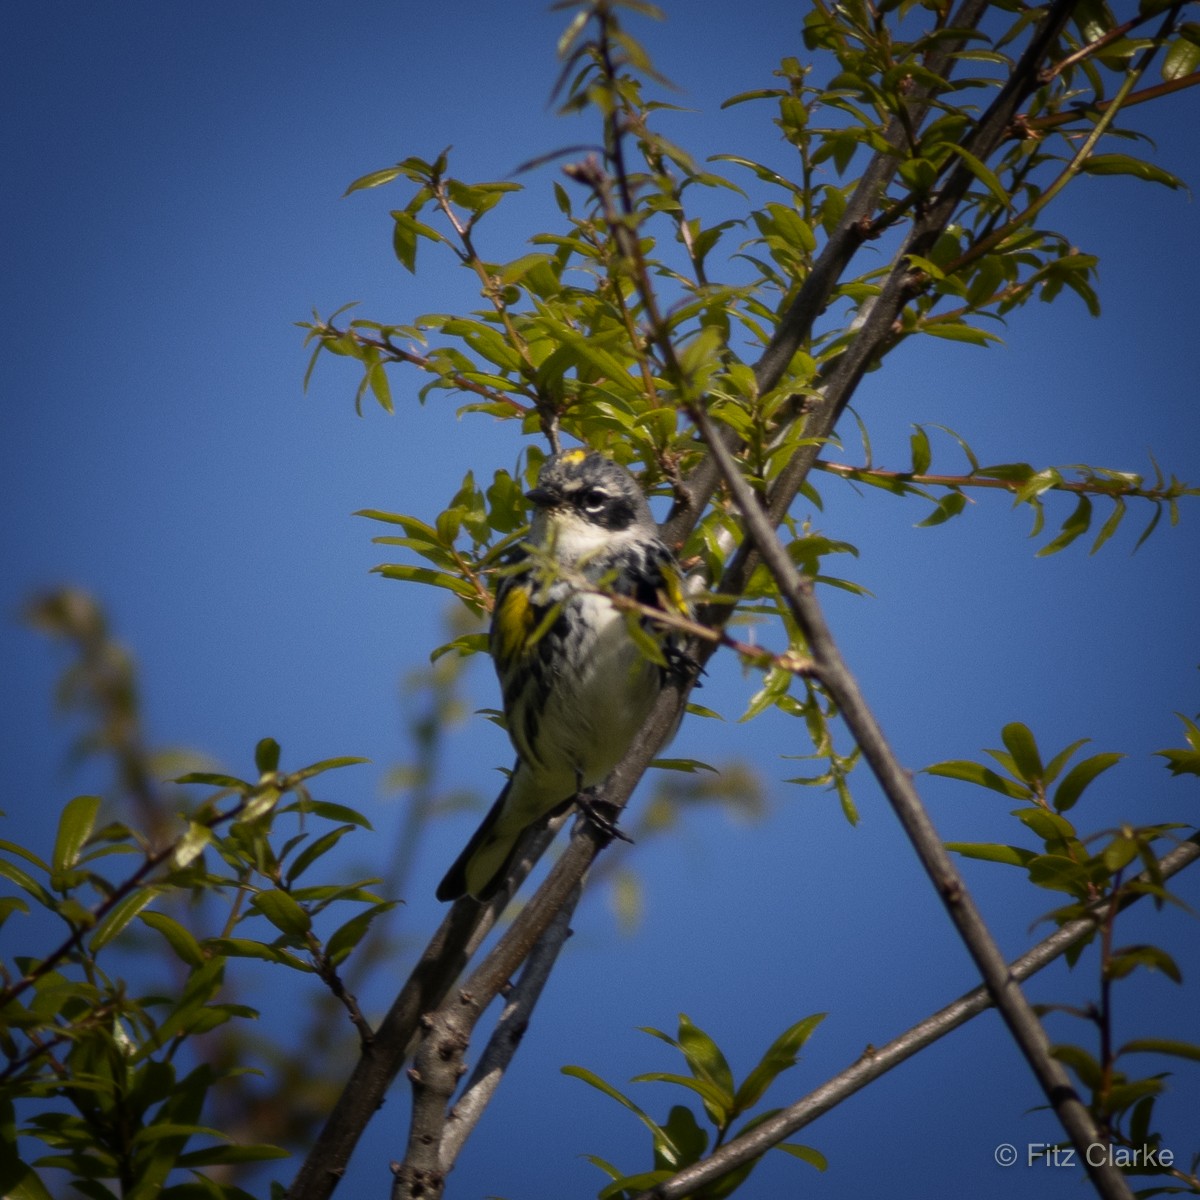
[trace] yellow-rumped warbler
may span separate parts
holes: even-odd
[[[507,785],[439,886],[437,898],[450,901],[466,894],[485,901],[498,890],[508,875],[520,836],[531,826],[570,803],[582,789],[599,784],[624,756],[657,698],[669,671],[682,669],[685,661],[672,634],[646,628],[662,648],[666,667],[650,658],[629,625],[642,619],[619,611],[604,593],[625,595],[665,611],[688,612],[679,566],[659,535],[644,495],[629,471],[599,454],[574,449],[547,459],[528,498],[534,506],[529,538],[499,584],[488,642],[500,681],[508,732],[519,757]]]

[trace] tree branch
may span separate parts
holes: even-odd
[[[290,1200],[324,1200],[332,1194],[345,1171],[354,1148],[413,1047],[421,1017],[439,1006],[541,853],[553,839],[565,818],[559,818],[529,835],[523,853],[509,881],[485,907],[468,898],[456,902],[445,917],[369,1043],[364,1048],[331,1113],[300,1168],[288,1193]]]
[[[884,1045],[868,1052],[821,1086],[743,1134],[731,1139],[707,1158],[688,1167],[650,1191],[639,1194],[634,1200],[680,1200],[738,1167],[747,1164],[832,1109],[870,1083],[993,1006],[993,999],[985,986],[978,986]],[[1096,917],[1090,916],[1067,923],[1016,960],[1007,968],[1014,981],[1023,982],[1063,955],[1070,948],[1096,931]],[[1164,881],[1200,859],[1200,835],[1196,835],[1159,859],[1158,866]],[[1145,897],[1146,893],[1127,889],[1119,906],[1121,911]],[[1149,872],[1141,873],[1135,882],[1155,883]]]
[[[583,889],[576,887],[527,958],[520,977],[508,995],[506,1004],[487,1045],[450,1116],[442,1145],[442,1169],[448,1171],[491,1100],[528,1026],[530,1019],[560,952],[571,934],[570,923]]]
[[[753,541],[809,645],[820,680],[836,704],[883,790],[1011,1032],[1104,1200],[1129,1200],[1131,1193],[1122,1174],[1106,1161],[1097,1166],[1088,1159],[1086,1148],[1103,1140],[1099,1128],[1073,1088],[1064,1068],[1052,1057],[1046,1032],[1017,984],[925,810],[908,772],[900,765],[846,665],[812,593],[811,584],[801,578],[754,495],[702,407],[691,414],[742,514],[749,540]]]

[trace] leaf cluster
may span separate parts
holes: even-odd
[[[370,891],[371,881],[315,883],[311,872],[347,833],[368,823],[353,809],[314,798],[307,787],[311,778],[363,760],[340,757],[281,772],[278,744],[265,738],[256,748],[256,780],[192,771],[175,782],[218,789],[195,806],[170,841],[154,846],[138,828],[120,820],[101,821],[103,803],[98,796],[78,796],[64,807],[49,857],[8,840],[0,841],[0,875],[15,891],[0,898],[0,922],[35,914],[59,926],[61,941],[54,949],[1,962],[0,1113],[8,1130],[0,1164],[5,1194],[48,1197],[39,1171],[65,1170],[77,1190],[88,1197],[246,1195],[234,1186],[220,1189],[206,1172],[286,1156],[278,1146],[241,1142],[201,1120],[211,1092],[251,1070],[204,1054],[211,1036],[231,1022],[255,1020],[257,1010],[227,998],[226,971],[232,958],[260,959],[317,975],[336,990],[338,969],[375,919],[394,905]],[[138,987],[137,956],[162,964],[164,949],[174,965],[171,983],[155,978]],[[16,1154],[16,1135],[40,1141],[47,1151],[28,1164]],[[317,931],[334,907],[358,909],[323,938]],[[197,908],[214,933],[197,935]]]
[[[1178,984],[1183,980],[1172,954],[1150,943],[1116,944],[1115,932],[1119,915],[1135,898],[1148,897],[1157,906],[1183,903],[1166,888],[1154,846],[1184,827],[1172,824],[1126,825],[1091,835],[1080,834],[1071,816],[1089,788],[1125,756],[1107,751],[1072,761],[1088,739],[1078,740],[1046,759],[1030,729],[1017,721],[1002,728],[1002,747],[986,751],[992,763],[955,759],[926,767],[928,774],[969,783],[1020,804],[1011,814],[1040,845],[952,842],[946,847],[968,858],[1016,867],[1024,871],[1033,885],[1070,898],[1046,916],[1060,926],[1082,920],[1092,922],[1091,935],[1072,944],[1066,961],[1074,967],[1090,944],[1099,943],[1098,996],[1089,1006],[1051,1004],[1039,1006],[1040,1013],[1060,1012],[1083,1021],[1097,1033],[1098,1053],[1072,1043],[1056,1044],[1054,1056],[1069,1067],[1091,1098],[1091,1108],[1106,1136],[1119,1146],[1142,1148],[1144,1154],[1117,1160],[1127,1173],[1173,1173],[1145,1156],[1144,1150],[1162,1148],[1162,1136],[1152,1128],[1154,1107],[1164,1088],[1166,1073],[1130,1075],[1130,1058],[1149,1053],[1200,1062],[1200,1045],[1163,1037],[1138,1037],[1116,1046],[1113,1035],[1114,1005],[1113,985],[1138,971],[1153,971]],[[1195,725],[1184,720],[1190,737]],[[1170,764],[1172,751],[1162,751]]]
[[[598,1156],[587,1157],[612,1180],[599,1193],[600,1200],[619,1200],[652,1188],[703,1157],[706,1152],[738,1133],[745,1133],[778,1111],[766,1110],[735,1127],[758,1104],[777,1077],[797,1064],[799,1052],[823,1019],[824,1013],[803,1018],[779,1035],[741,1084],[736,1083],[726,1058],[715,1041],[681,1013],[676,1037],[650,1027],[642,1030],[672,1047],[681,1055],[689,1073],[651,1072],[635,1076],[632,1083],[664,1083],[685,1089],[698,1098],[703,1118],[712,1129],[711,1136],[693,1109],[680,1103],[672,1106],[665,1122],[658,1122],[628,1096],[590,1070],[577,1066],[563,1067],[563,1073],[582,1080],[631,1111],[651,1133],[655,1167],[649,1171],[629,1175]],[[758,1160],[736,1168],[693,1194],[700,1200],[721,1200],[741,1186]],[[774,1147],[824,1171],[827,1163],[820,1151],[796,1143],[780,1142]]]

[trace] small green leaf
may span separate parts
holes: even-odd
[[[260,740],[257,744],[255,750],[255,758],[256,766],[261,776],[272,774],[277,771],[281,752],[279,744],[275,739],[268,737]]]
[[[190,930],[168,915],[156,912],[143,912],[138,914],[139,920],[162,935],[181,960],[189,966],[200,967],[205,961],[205,957],[199,943]]]
[[[951,144],[947,147],[960,157],[968,170],[986,187],[1005,209],[1010,209],[1012,205],[1011,198],[996,175],[986,164],[959,145]]]
[[[1159,971],[1176,983],[1182,983],[1182,976],[1178,966],[1167,952],[1155,946],[1143,944],[1123,947],[1114,950],[1106,965],[1106,973],[1109,979],[1119,979],[1125,977],[1138,967]]]
[[[910,437],[911,455],[911,470],[914,475],[921,475],[927,472],[932,460],[932,454],[928,435],[922,427],[916,426],[913,433]]]
[[[1170,1039],[1154,1038],[1139,1038],[1126,1043],[1121,1048],[1118,1054],[1135,1053],[1158,1053],[1200,1062],[1200,1045]]]
[[[312,926],[311,918],[301,905],[288,893],[278,889],[257,893],[252,902],[252,906],[283,933],[296,937],[301,937],[309,932]]]
[[[335,966],[339,965],[357,946],[368,931],[371,924],[379,916],[396,907],[397,901],[387,901],[376,904],[352,918],[336,930],[329,938],[324,947],[325,953],[331,963]]]
[[[685,1014],[680,1014],[678,1036],[679,1045],[689,1066],[696,1078],[710,1081],[728,1101],[727,1106],[732,1104],[734,1092],[734,1080],[726,1059],[713,1039],[691,1022]]]
[[[64,808],[59,822],[52,859],[52,868],[56,873],[73,867],[78,859],[80,851],[92,832],[101,802],[100,797],[85,795],[73,798]]]
[[[303,781],[331,770],[341,769],[348,766],[370,763],[370,759],[356,756],[340,756],[323,760],[289,773],[287,777],[290,786],[294,786],[295,782]],[[371,828],[365,818],[351,810],[345,810],[346,815],[340,818],[332,816],[328,819],[344,819]],[[322,806],[318,804],[308,805],[308,811],[321,811]],[[325,808],[338,808],[339,806],[326,805]]]
[[[1036,857],[1035,853],[1026,849],[1009,845],[981,843],[946,842],[945,850],[974,859],[1027,868],[1029,863]]]
[[[1070,809],[1078,800],[1083,791],[1103,772],[1111,768],[1125,756],[1119,753],[1103,753],[1088,758],[1075,765],[1054,791],[1053,798],[1053,806],[1057,812],[1064,812]]]
[[[951,490],[940,499],[932,513],[916,524],[916,528],[925,528],[939,525],[960,514],[968,503],[965,494],[957,490]]]
[[[253,785],[236,777],[220,773],[206,772],[190,772],[174,778],[172,782],[179,784],[203,784],[224,790],[247,791],[251,789]]]
[[[562,1074],[579,1079],[610,1097],[635,1114],[650,1131],[654,1137],[656,1145],[661,1141],[670,1145],[670,1140],[664,1129],[633,1101],[593,1072],[578,1066],[569,1065],[561,1068]]]
[[[1169,82],[1186,77],[1194,72],[1200,64],[1200,26],[1193,23],[1185,23],[1180,29],[1180,36],[1169,45],[1161,70],[1163,81]],[[1162,7],[1168,7],[1166,0],[1162,0]]]
[[[110,942],[154,899],[156,892],[154,888],[142,887],[118,902],[98,924],[90,940],[90,948],[93,953],[97,952]]]
[[[1012,799],[1029,799],[1033,795],[1030,789],[1002,776],[983,764],[967,760],[949,760],[924,768],[925,773],[936,776],[954,779],[971,783],[990,789]]]
[[[775,1144],[773,1148],[789,1154],[807,1163],[822,1172],[826,1170],[828,1165],[826,1157],[820,1152],[814,1148],[799,1144],[784,1142]]]
[[[184,835],[176,844],[172,857],[173,864],[179,868],[186,867],[200,855],[214,840],[215,835],[210,827],[193,821]]]
[[[200,1167],[237,1165],[291,1157],[290,1151],[267,1144],[245,1144],[216,1146],[187,1152],[179,1156],[176,1165],[181,1169],[195,1169]]]
[[[22,868],[0,857],[0,875],[20,887],[45,907],[53,909],[55,905],[54,897],[26,871]]]
[[[299,971],[311,973],[314,969],[311,964],[282,948],[246,938],[229,938],[220,937],[206,939],[204,944],[214,955],[258,959],[290,967]]]
[[[1044,775],[1044,770],[1034,736],[1024,724],[1017,722],[1006,724],[1002,731],[1002,739],[1017,769],[1017,773],[1023,781],[1032,785],[1041,781]]]
[[[772,1044],[737,1090],[734,1103],[735,1113],[744,1112],[755,1105],[778,1075],[795,1065],[799,1051],[827,1014],[820,1013],[801,1019],[783,1032]]]
[[[391,182],[400,176],[402,172],[400,166],[396,166],[371,172],[353,181],[347,188],[343,196],[347,196],[359,190],[369,189],[381,186]]]
[[[309,843],[290,865],[285,877],[285,882],[290,886],[315,861],[334,847],[341,838],[356,828],[353,824],[345,824],[330,831]]]
[[[1090,528],[1092,509],[1092,502],[1086,494],[1081,494],[1074,509],[1064,522],[1059,533],[1050,543],[1038,550],[1036,557],[1046,557],[1065,548]]]
[[[1092,156],[1084,161],[1080,169],[1086,173],[1098,175],[1129,175],[1146,181],[1158,183],[1177,190],[1184,187],[1183,181],[1173,174],[1155,165],[1128,155],[1116,154],[1101,154]]]

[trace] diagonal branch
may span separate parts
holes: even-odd
[[[364,1048],[325,1123],[287,1193],[289,1200],[328,1200],[347,1168],[354,1148],[412,1050],[423,1014],[438,1008],[537,859],[552,840],[563,822],[560,818],[530,837],[520,860],[509,881],[485,907],[467,898],[453,904],[368,1044]]]
[[[834,700],[900,822],[1012,1034],[1104,1200],[1129,1200],[1131,1194],[1123,1175],[1105,1160],[1099,1166],[1090,1161],[1086,1148],[1103,1140],[1096,1122],[1075,1091],[1062,1065],[1053,1058],[1045,1030],[1013,976],[925,809],[909,774],[898,761],[841,655],[808,582],[802,578],[705,411],[697,405],[691,414],[741,512],[745,527],[805,637],[822,684]]]
[[[812,1122],[884,1074],[992,1007],[994,1003],[986,987],[978,986],[881,1047],[872,1050],[818,1088],[717,1149],[711,1156],[682,1170],[634,1200],[680,1200],[731,1171],[750,1162]],[[1021,983],[1063,955],[1071,947],[1096,932],[1096,918],[1091,916],[1068,922],[1009,965],[1012,978]],[[1158,860],[1159,880],[1166,880],[1200,859],[1200,835],[1196,835]],[[1122,892],[1120,911],[1144,897],[1147,893],[1130,889]],[[1143,872],[1134,882],[1156,883],[1149,872]]]

